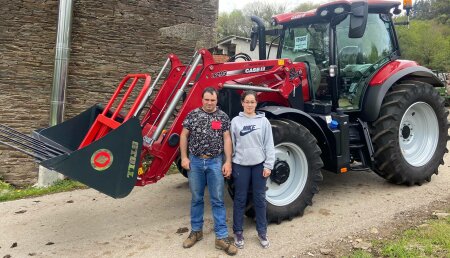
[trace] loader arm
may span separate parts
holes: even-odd
[[[180,101],[178,112],[173,114],[173,122],[165,127],[165,131],[158,140],[152,143],[150,140],[159,122],[157,118],[166,111],[167,103],[173,102],[173,92],[180,89],[175,87],[179,81],[183,82],[183,76],[187,68],[179,65],[178,60],[175,55],[168,56],[172,60],[172,68],[166,80],[150,105],[150,109],[144,117],[143,132],[143,148],[141,157],[142,165],[141,173],[136,184],[141,186],[158,181],[164,176],[179,154],[179,139],[182,128],[182,122],[190,111],[201,106],[201,98],[203,90],[207,87],[213,87],[218,90],[229,88],[234,89],[240,93],[243,90],[252,88],[260,92],[259,98],[274,101],[283,106],[289,106],[288,98],[298,86],[302,87],[304,100],[309,100],[307,80],[302,80],[301,74],[306,74],[306,66],[302,63],[293,63],[288,59],[241,62],[215,63],[211,54],[207,50],[203,49],[199,51],[203,62],[194,69],[194,74],[189,82],[189,88],[183,101]]]

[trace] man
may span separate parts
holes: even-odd
[[[228,238],[228,231],[226,223],[226,212],[224,202],[224,177],[228,178],[231,174],[231,159],[232,147],[231,138],[229,130],[230,126],[230,119],[225,113],[217,108],[218,93],[214,88],[208,87],[202,92],[202,107],[191,111],[184,120],[180,140],[181,161],[182,167],[188,171],[189,184],[192,196],[191,205],[191,232],[189,236],[183,243],[184,248],[191,248],[195,243],[203,238],[202,227],[203,227],[204,203],[204,194],[205,186],[208,185],[214,221],[214,230],[216,235],[215,246],[218,249],[223,250],[229,255],[236,255],[237,249],[233,244],[233,240]]]

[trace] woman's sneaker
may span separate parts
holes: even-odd
[[[268,239],[266,234],[258,234],[258,238],[262,247],[264,248],[268,248],[270,245],[270,243]]]
[[[236,232],[235,235],[235,242],[234,242],[236,247],[240,249],[243,249],[244,247],[244,241],[243,232]]]

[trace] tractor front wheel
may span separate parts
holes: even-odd
[[[371,126],[372,139],[374,146],[375,172],[382,177],[395,184],[420,185],[425,181],[430,181],[433,174],[437,174],[439,165],[444,163],[443,158],[445,152],[448,135],[447,111],[444,105],[444,101],[431,85],[416,81],[406,81],[393,85],[386,95],[382,104],[379,117]]]
[[[312,205],[312,199],[319,189],[318,185],[322,180],[321,168],[323,164],[321,157],[321,151],[314,136],[310,133],[308,129],[294,121],[285,119],[271,120],[275,149],[276,160],[274,168],[267,182],[266,201],[267,199],[267,218],[269,222],[274,222],[279,223],[285,219],[291,219],[295,216],[303,215],[305,209],[308,205]]]
[[[320,190],[318,185],[322,180],[321,168],[323,164],[321,157],[321,151],[314,136],[310,133],[308,129],[294,121],[286,119],[274,119],[270,121],[272,127],[275,149],[276,160],[271,175],[267,180],[266,187],[267,217],[268,222],[280,223],[284,220],[303,215],[305,209],[308,205],[312,205],[312,198]],[[255,216],[252,199],[252,194],[250,191],[247,198],[246,216],[251,217]],[[228,180],[228,191],[231,197],[234,198],[234,186],[232,180]]]

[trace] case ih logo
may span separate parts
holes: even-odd
[[[267,71],[273,68],[273,66],[261,66],[263,67],[259,67],[249,68],[245,69],[244,72],[245,74],[254,73],[262,72]]]
[[[258,67],[254,68],[249,68],[244,70],[244,73],[252,73],[261,72],[266,70],[266,67]]]
[[[106,149],[100,149],[95,152],[91,157],[91,164],[94,169],[98,171],[103,171],[109,168],[112,164],[113,160],[113,157],[112,152]]]

